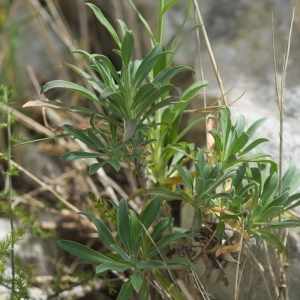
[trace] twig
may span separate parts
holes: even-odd
[[[235,287],[235,298],[233,299],[238,300],[239,291],[238,284],[239,272],[239,268],[241,256],[241,254],[243,246],[243,234],[241,234],[239,250],[237,264],[236,270]],[[244,232],[244,228],[243,224],[244,225],[242,222],[242,227],[242,228]]]
[[[216,63],[211,46],[207,35],[205,27],[203,21],[198,4],[196,0],[192,0],[194,1],[194,5],[198,20],[202,26],[201,27],[204,38],[206,45],[212,64],[215,74],[215,75],[217,79],[221,94],[221,98],[226,106],[227,106],[227,103],[223,86],[222,80]]]

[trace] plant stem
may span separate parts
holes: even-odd
[[[15,256],[14,241],[13,237],[14,233],[13,212],[12,194],[12,190],[11,173],[10,175],[12,165],[11,162],[11,124],[12,120],[11,113],[11,109],[8,105],[7,108],[7,171],[6,178],[5,189],[7,192],[7,198],[9,202],[9,210],[10,226],[12,238],[11,251],[11,258],[12,278],[11,295],[11,299],[14,299],[15,289]],[[8,104],[9,102],[8,89],[4,87],[3,86],[2,92],[3,90],[3,102]]]
[[[162,43],[163,29],[163,15],[162,13],[164,5],[164,0],[160,0],[159,2],[158,17],[158,28],[157,37],[157,41],[160,45]]]

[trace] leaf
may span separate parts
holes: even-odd
[[[123,283],[120,291],[116,300],[128,300],[131,296],[133,293],[134,289],[132,284],[131,279],[130,279]]]
[[[173,258],[166,258],[165,260],[168,266],[170,265],[174,265],[187,266],[192,267],[195,265],[187,259],[183,258],[175,257]]]
[[[53,101],[33,100],[24,104],[23,107],[45,107],[49,108],[66,110],[74,113],[78,113],[91,116],[95,114],[98,114],[102,116],[100,117],[106,117],[106,116],[100,113],[99,113],[95,110],[90,109],[78,106],[73,106],[64,104],[60,102]]]
[[[267,118],[262,118],[258,120],[251,125],[246,132],[247,135],[251,138],[255,132],[262,124],[266,122]]]
[[[127,70],[129,66],[131,58],[133,54],[135,41],[134,42],[134,37],[132,31],[127,31],[123,39],[121,47],[121,56],[124,70]]]
[[[222,245],[216,250],[215,255],[217,257],[222,254],[224,254],[228,252],[238,252],[240,248],[240,244],[241,244],[239,240],[236,244],[230,245],[226,246],[228,245]]]
[[[131,266],[132,265],[118,262],[107,262],[100,265],[96,268],[96,272],[94,273],[98,274],[104,272],[108,270],[114,270],[118,272],[123,272],[129,269]]]
[[[124,252],[122,248],[121,248],[116,244],[111,244],[109,247],[121,256],[125,261],[129,263],[130,261],[130,257]]]
[[[137,263],[136,266],[137,268],[142,270],[143,269],[152,269],[165,268],[166,266],[162,261],[154,260],[149,260],[145,261],[142,261]]]
[[[194,72],[194,71],[191,67],[185,66],[179,65],[181,66],[176,66],[171,68],[167,68],[162,71],[154,78],[153,83],[155,83],[155,84],[159,83],[162,85],[163,85],[170,81],[169,80],[177,74],[184,71],[190,71]]]
[[[112,244],[116,244],[116,242],[109,230],[101,220],[92,216],[90,213],[86,212],[81,212],[77,214],[79,214],[83,215],[90,219],[95,225],[97,229],[98,235],[100,239],[106,246],[111,247]]]
[[[259,145],[262,143],[267,142],[269,142],[269,139],[265,138],[259,138],[252,142],[244,149],[239,153],[239,155],[243,155],[249,152],[254,149]]]
[[[89,175],[93,175],[101,168],[107,163],[108,163],[108,160],[107,160],[97,163],[92,164],[89,169]]]
[[[118,36],[116,32],[110,24],[109,22],[104,16],[99,8],[95,5],[91,3],[86,3],[92,10],[95,15],[100,22],[108,31],[119,47],[121,47],[121,43]]]
[[[113,157],[111,158],[107,161],[118,173],[121,167],[121,165],[119,159],[115,158],[117,157]]]
[[[115,20],[119,23],[122,33],[122,39],[123,39],[125,35],[128,30],[127,26],[126,25],[122,20],[118,19]]]
[[[278,183],[278,174],[276,173],[272,173],[267,179],[264,185],[263,190],[263,191],[260,197],[262,201],[263,206],[266,206],[273,200],[272,197],[276,190]]]
[[[90,264],[96,264],[96,265],[108,262],[113,262],[111,259],[104,255],[98,252],[83,245],[72,241],[64,240],[60,240],[59,242],[58,240],[58,245],[63,249],[71,254],[80,258],[84,260]]]
[[[185,101],[188,100],[194,96],[198,91],[204,87],[209,85],[207,81],[198,81],[196,82],[195,82],[186,89],[183,93],[181,97],[181,100]]]
[[[152,233],[151,234],[151,238],[155,241],[159,238],[162,233],[173,223],[174,219],[175,218],[169,217],[165,217],[158,222],[154,228]]]
[[[126,200],[122,198],[119,205],[118,214],[118,221],[117,223],[118,231],[120,238],[126,249],[132,255],[133,247],[131,232],[131,228]]]
[[[247,144],[249,140],[249,136],[245,133],[243,132],[233,143],[230,147],[228,151],[228,156],[232,154],[236,154]]]
[[[219,221],[219,222],[216,227],[216,236],[220,242],[221,240],[222,242],[223,235],[225,231],[225,223],[223,221]]]
[[[60,159],[68,161],[84,158],[96,158],[104,154],[95,153],[91,153],[82,151],[73,151],[63,154],[60,158]]]
[[[106,145],[104,145],[102,141],[95,135],[91,129],[88,129],[88,136],[90,139],[94,144],[97,148],[98,149],[103,151],[104,152],[109,152],[109,150]]]
[[[295,162],[291,157],[291,161],[288,169],[285,173],[282,179],[282,190],[284,191],[289,187],[290,187],[292,181],[295,175],[296,171],[296,166]]]
[[[164,277],[163,276],[160,272],[156,271],[154,272],[152,272],[155,278],[160,284],[163,288],[166,293],[172,296],[174,300],[183,300],[185,299],[182,295],[179,289],[174,284]]]
[[[66,124],[67,125],[63,125],[62,128],[71,135],[73,135],[73,137],[90,146],[95,147],[94,143],[91,140],[91,139],[80,130],[75,128],[70,125]]]
[[[283,257],[287,262],[288,258],[288,253],[287,249],[279,240],[275,235],[268,232],[264,230],[260,230],[256,229],[256,232],[260,233],[262,238],[268,242],[270,244],[275,246],[279,251],[279,252],[283,254]]]
[[[296,227],[300,226],[300,220],[283,220],[285,221],[277,222],[258,222],[251,224],[254,226],[261,226],[263,230],[264,229],[276,229],[280,228],[284,229],[285,228]]]
[[[136,74],[132,85],[134,90],[139,86],[148,75],[150,73],[154,66],[160,56],[165,54],[165,52],[162,52],[163,46],[159,44],[156,44],[141,62],[136,72]]]
[[[269,209],[259,211],[259,213],[256,213],[256,210],[254,211],[252,219],[252,222],[258,222],[266,220],[269,217],[274,216],[274,215],[279,213],[282,209],[282,206],[272,206],[268,208]]]
[[[168,199],[177,200],[186,200],[185,198],[181,196],[176,193],[164,188],[151,188],[153,189],[146,190],[143,194],[147,195],[156,194],[154,195],[159,195],[164,198]]]
[[[138,120],[136,119],[131,119],[127,116],[124,116],[124,131],[125,129],[124,136],[124,140],[125,142],[129,140],[135,132]]]
[[[66,66],[70,68],[83,77],[87,82],[91,84],[94,89],[99,93],[103,93],[102,92],[105,87],[102,81],[97,81],[91,76],[87,73],[82,70],[78,67],[74,65],[67,63],[63,62],[65,63],[60,64],[63,66]]]
[[[157,254],[159,249],[161,252],[164,248],[176,240],[184,238],[192,239],[194,238],[190,235],[185,233],[170,233],[165,236],[156,243],[156,247],[153,247],[147,251],[143,253],[142,258],[144,260]]]
[[[70,90],[78,93],[88,98],[93,101],[99,103],[98,98],[95,94],[91,92],[87,89],[77,84],[70,82],[62,80],[55,80],[47,83],[42,87],[41,92],[42,93],[44,93],[49,90],[55,88],[62,88]]]
[[[136,268],[131,276],[130,276],[132,284],[136,292],[138,293],[141,287],[143,281],[141,276],[140,275],[137,271]]]
[[[182,167],[183,166],[175,165],[174,168],[176,168],[180,175],[185,185],[186,185],[190,192],[194,191],[193,190],[193,179],[190,173],[187,169]]]
[[[182,0],[170,0],[170,1],[166,3],[163,7],[162,12],[161,10],[161,15],[162,15],[169,9],[174,5]]]
[[[143,224],[146,229],[148,229],[153,223],[156,218],[161,207],[161,199],[159,196],[155,196],[153,199],[148,201],[146,205],[143,209],[141,213],[139,218],[141,223]]]

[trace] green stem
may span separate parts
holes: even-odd
[[[159,12],[158,19],[158,27],[157,38],[157,42],[160,44],[162,44],[163,28],[163,15],[162,13],[164,5],[164,0],[160,0],[159,3],[159,7],[158,14]]]

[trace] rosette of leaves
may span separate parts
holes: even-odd
[[[41,90],[42,93],[55,88],[61,88],[73,91],[100,105],[108,111],[108,115],[95,110],[78,106],[74,106],[54,101],[32,101],[24,105],[25,107],[32,106],[38,106],[62,109],[91,116],[90,129],[84,130],[71,125],[61,126],[69,135],[96,149],[97,153],[88,153],[80,151],[71,151],[60,157],[65,160],[72,160],[82,158],[94,158],[105,156],[106,160],[91,166],[89,174],[93,174],[106,163],[110,164],[118,171],[120,167],[120,161],[128,162],[134,159],[143,157],[144,153],[143,147],[156,140],[152,139],[149,140],[145,133],[151,128],[160,125],[171,126],[165,122],[149,122],[152,115],[158,110],[180,101],[181,90],[168,82],[177,74],[183,71],[193,71],[189,66],[177,66],[164,68],[155,73],[153,71],[164,57],[171,52],[165,50],[164,46],[158,43],[154,45],[147,55],[142,59],[133,60],[135,40],[133,34],[121,20],[117,20],[121,28],[121,36],[119,36],[104,16],[99,8],[92,4],[88,3],[98,20],[108,31],[116,43],[118,48],[114,50],[120,57],[122,64],[121,70],[117,71],[111,61],[106,56],[99,54],[90,54],[82,50],[73,51],[91,61],[91,75],[74,65],[66,63],[62,63],[76,72],[93,87],[93,92],[77,84],[62,80],[56,80],[46,83]],[[167,96],[171,90],[177,91],[177,96]]]
[[[205,158],[202,150],[199,148],[197,161],[194,163],[196,172],[191,172],[182,166],[176,164],[174,167],[178,172],[180,176],[179,183],[183,183],[186,187],[186,189],[179,188],[174,191],[165,188],[157,187],[144,192],[144,194],[152,194],[159,195],[167,200],[181,200],[193,206],[195,213],[193,222],[192,231],[194,233],[198,232],[202,225],[203,218],[202,217],[202,209],[207,206],[215,205],[214,200],[221,197],[232,198],[230,194],[223,191],[223,185],[227,180],[231,178],[236,170],[236,168],[232,168],[223,172],[222,169],[222,162],[214,166],[211,164],[205,162]],[[170,177],[164,182],[167,184],[173,184],[177,182],[178,178]],[[218,187],[222,187],[221,192],[217,192]]]
[[[174,218],[168,217],[163,217],[155,226],[153,223],[157,216],[161,206],[161,198],[157,196],[146,204],[139,216],[133,211],[128,208],[127,203],[123,198],[120,202],[119,206],[114,205],[117,212],[117,230],[120,243],[115,239],[109,230],[101,220],[92,216],[90,213],[84,212],[80,213],[90,219],[94,224],[98,232],[99,238],[108,248],[110,252],[106,254],[102,254],[81,244],[72,241],[62,240],[58,242],[59,246],[70,253],[80,258],[80,262],[96,265],[96,275],[108,270],[114,270],[118,272],[124,272],[131,269],[132,273],[128,281],[123,284],[117,299],[129,299],[134,291],[139,293],[139,299],[149,299],[149,295],[146,278],[146,271],[150,270],[162,286],[171,286],[166,292],[176,299],[183,299],[178,289],[166,278],[157,270],[164,269],[171,265],[191,266],[190,262],[183,258],[168,258],[161,260],[154,259],[157,254],[170,246],[170,244],[178,241],[183,238],[193,239],[190,235],[185,233],[170,233],[161,237],[162,233],[172,224]],[[153,225],[153,230],[151,234],[146,231]]]
[[[219,119],[221,129],[219,133],[215,128],[208,132],[213,136],[215,143],[212,152],[214,158],[216,162],[222,162],[222,169],[225,170],[230,167],[252,162],[263,162],[271,164],[274,171],[278,170],[275,162],[269,158],[272,157],[265,153],[249,153],[253,150],[258,148],[258,146],[265,142],[270,141],[266,138],[259,138],[253,141],[249,141],[257,130],[266,120],[266,118],[259,119],[255,122],[245,131],[245,118],[241,114],[234,125],[232,123],[230,110],[220,102],[219,105],[224,107],[220,110]]]

